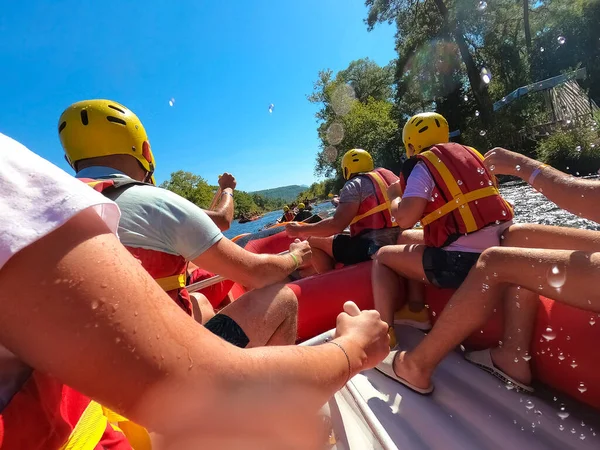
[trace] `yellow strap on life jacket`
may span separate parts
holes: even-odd
[[[454,200],[447,203],[426,216],[420,221],[423,226],[425,226],[438,219],[459,208],[461,213],[468,208],[462,208],[463,205],[489,196],[499,195],[499,192],[496,187],[492,186],[486,187],[460,195],[454,198]],[[467,227],[467,232],[469,233],[477,230],[477,227],[471,228]]]
[[[159,278],[155,280],[164,291],[169,291],[178,289],[182,288],[186,286],[186,278],[185,274],[178,274],[180,275],[175,275],[167,277]]]
[[[105,407],[102,407],[104,414],[113,428],[122,432],[126,437],[129,443],[134,450],[151,450],[152,448],[150,437],[146,429],[140,426],[126,418]]]
[[[362,214],[355,216],[350,225],[352,225],[361,220],[367,217],[383,211],[387,209],[391,216],[391,203],[389,200],[387,193],[387,187],[383,179],[379,173],[373,171],[369,173],[370,177],[377,183],[385,201],[384,203],[378,205]],[[396,222],[392,222],[392,227],[398,226]]]
[[[456,205],[460,206],[460,197],[464,195],[463,194],[456,180],[443,162],[432,151],[427,151],[420,154],[424,157],[437,169],[453,200],[447,204],[425,217],[428,218],[433,217],[432,214],[437,214],[436,219],[441,217],[445,214],[439,214],[438,211],[447,206],[449,209],[447,213],[456,209]],[[459,212],[464,223],[468,233],[478,230],[475,219],[470,208],[460,208]],[[421,220],[423,226],[428,225]],[[456,202],[457,198],[459,202]]]
[[[107,427],[108,421],[103,412],[102,406],[92,400],[84,411],[68,439],[59,450],[93,450],[100,441]]]

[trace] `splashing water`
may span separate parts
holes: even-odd
[[[480,11],[484,11],[487,7],[487,2],[482,0],[482,1],[479,2],[477,8]]]
[[[579,146],[576,146],[575,150],[578,152],[581,152],[582,149],[581,146],[577,145]]]
[[[480,113],[477,109],[475,112],[475,116],[478,117],[479,117]]]
[[[555,288],[561,288],[564,284],[566,280],[566,271],[563,267],[562,269],[555,265],[548,270],[547,275],[547,280],[549,285]]]
[[[547,340],[547,341],[551,341],[555,339],[557,335],[551,327],[547,327],[543,333],[542,334],[543,338]]]
[[[492,78],[492,75],[490,71],[484,67],[484,68],[481,69],[480,74],[482,80],[486,85],[490,83]]]
[[[175,99],[173,98],[171,98],[168,102],[169,106],[172,107],[173,107],[175,103]]]
[[[567,39],[563,36],[558,36],[557,41],[559,45],[561,45],[565,44],[566,40]]]

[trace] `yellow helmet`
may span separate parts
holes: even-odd
[[[122,154],[135,157],[150,175],[153,185],[154,181],[153,173],[155,169],[155,162],[147,135],[141,121],[131,110],[116,102],[97,99],[99,100],[88,100],[75,103],[66,109],[60,116],[58,128],[59,136],[69,164],[74,168],[76,162],[90,158]]]
[[[432,112],[417,114],[410,118],[403,128],[402,138],[408,157],[409,144],[412,144],[414,148],[414,154],[419,154],[424,150],[436,144],[446,143],[450,141],[449,132],[449,126],[446,119],[440,114]]]
[[[342,159],[341,163],[343,175],[346,180],[350,179],[351,175],[360,173],[369,172],[374,169],[374,165],[373,160],[370,154],[364,150],[360,149],[352,149],[345,153]]]
[[[286,204],[283,208],[284,213],[285,212],[288,212],[289,210],[289,208]]]
[[[301,203],[298,204],[298,208],[301,209],[305,209],[305,204],[301,202]]]

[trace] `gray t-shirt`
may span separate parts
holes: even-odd
[[[149,249],[182,256],[187,260],[193,260],[223,238],[219,229],[202,209],[176,194],[161,188],[144,185],[134,185],[126,189],[107,193],[107,197],[116,202],[121,211],[118,233],[121,243],[126,246]],[[104,167],[90,167],[78,172],[77,177],[94,179],[127,176],[113,169]]]
[[[360,203],[370,196],[375,196],[376,194],[375,188],[371,179],[366,176],[359,175],[346,182],[340,192],[339,203]]]

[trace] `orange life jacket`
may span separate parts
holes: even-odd
[[[368,197],[361,202],[357,214],[352,221],[350,225],[350,236],[356,236],[368,230],[373,230],[394,227],[398,225],[393,221],[390,209],[391,205],[387,195],[387,189],[390,184],[398,181],[398,177],[388,170],[381,168],[377,168],[370,172],[359,175],[368,177],[374,185],[376,195]]]
[[[141,264],[156,281],[167,293],[188,315],[192,315],[192,306],[189,294],[185,288],[187,276],[187,260],[181,256],[153,250],[134,247],[125,246],[128,250]],[[80,178],[80,180],[84,182],[97,191],[105,194],[111,190],[122,189],[135,185],[146,185],[154,187],[154,185],[141,182],[128,178],[119,178],[113,178],[96,180],[92,179]]]
[[[474,149],[455,143],[437,144],[419,155],[415,159],[423,162],[434,179],[435,186],[425,210],[420,222],[424,229],[424,239],[427,246],[440,248],[448,245],[462,235],[472,233],[492,224],[512,220],[514,216],[512,206],[502,198],[497,188],[495,179],[483,164],[483,156]],[[416,160],[408,160],[409,170],[403,170],[400,178],[402,192],[406,187],[406,182]]]
[[[0,414],[0,449],[63,450],[132,450],[131,446],[118,428],[110,423],[105,408],[74,390],[64,385],[52,377],[34,371],[26,382]]]

